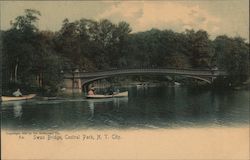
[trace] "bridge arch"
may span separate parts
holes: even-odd
[[[134,75],[138,76],[142,75],[146,75],[144,74],[119,74],[119,75],[103,76],[94,78],[86,79],[82,79],[81,81],[81,85],[82,87],[93,82],[104,79],[118,76]],[[196,76],[182,75],[180,75],[188,78],[190,78],[200,80],[205,82],[209,84],[211,84],[212,83],[211,78],[207,77],[208,78],[204,78]],[[170,75],[168,74],[153,74],[156,75],[161,75],[159,76]]]
[[[89,72],[72,72],[64,73],[64,77],[65,81],[72,81],[72,85],[74,87],[70,87],[75,89],[75,85],[73,83],[75,80],[82,81],[76,86],[81,86],[81,87],[86,84],[94,81],[111,77],[125,75],[177,75],[201,80],[206,82],[210,84],[212,83],[213,79],[219,76],[225,76],[228,74],[224,71],[219,70],[189,69],[185,69],[165,68],[162,68],[158,69],[119,69],[103,71]]]

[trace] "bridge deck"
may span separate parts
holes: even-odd
[[[64,74],[64,78],[68,79],[77,78],[94,78],[107,76],[124,75],[124,74],[129,75],[151,74],[157,75],[172,74],[179,75],[198,76],[214,77],[219,76],[225,76],[227,75],[225,71],[215,70],[206,70],[186,69],[118,69],[116,70],[103,71],[91,72],[78,72],[66,73]]]

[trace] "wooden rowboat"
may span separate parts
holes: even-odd
[[[112,95],[101,95],[95,94],[97,95],[87,95],[86,98],[99,99],[107,98],[111,98],[114,96]]]
[[[114,94],[113,93],[113,97],[128,97],[128,91],[124,91],[126,92],[122,92]]]
[[[36,95],[37,94],[31,94],[27,95],[24,95],[20,97],[16,97],[12,96],[14,97],[8,96],[2,96],[1,99],[2,102],[9,101],[15,101],[26,100],[34,98]]]
[[[114,98],[124,97],[128,97],[128,91],[124,91],[126,92],[116,93],[112,95],[99,95],[101,94],[97,95],[99,94],[93,95],[87,95],[86,98],[97,99],[109,98],[113,98],[116,97]]]

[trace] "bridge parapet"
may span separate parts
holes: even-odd
[[[189,69],[185,69],[165,68],[162,68],[158,69],[120,69],[103,71],[89,72],[72,72],[64,73],[65,85],[69,87],[66,87],[72,90],[76,90],[80,91],[83,89],[81,88],[84,84],[100,79],[107,78],[112,76],[127,75],[179,75],[193,78],[202,80],[207,82],[208,83],[212,83],[213,79],[214,79],[219,76],[227,76],[227,74],[225,71],[217,70],[207,70]]]
[[[121,69],[104,71],[88,72],[78,72],[77,74],[67,73],[64,74],[64,78],[68,78],[70,79],[74,77],[75,78],[92,78],[106,76],[110,76],[128,74],[132,74],[130,75],[137,74],[173,74],[180,75],[199,76],[225,76],[228,74],[224,71],[216,70],[206,70],[188,69],[167,69],[169,68],[163,69],[164,68],[160,69]]]

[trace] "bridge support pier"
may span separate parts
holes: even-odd
[[[72,73],[72,77],[73,75],[72,82],[72,93],[81,93],[82,92],[81,79],[76,77],[79,77],[79,70],[77,69],[73,72]]]
[[[82,92],[81,79],[74,79],[72,82],[72,92],[75,93],[81,93]]]
[[[64,82],[64,88],[65,88],[67,93],[82,93],[81,79],[65,79]]]

